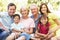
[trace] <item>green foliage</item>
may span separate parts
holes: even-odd
[[[42,2],[49,3],[50,2],[53,5],[54,10],[57,10],[59,5],[60,5],[60,1],[57,0],[57,2],[55,2],[53,0],[28,0],[28,2],[27,3],[28,5],[27,6],[30,6],[32,3],[34,3],[38,5],[38,8]],[[16,4],[17,6],[22,5],[20,4],[18,5],[18,2],[16,2],[16,0],[0,0],[0,11],[6,11],[7,9],[6,9],[9,2],[11,1]],[[17,10],[19,9],[19,8]],[[17,0],[18,1],[18,0]]]

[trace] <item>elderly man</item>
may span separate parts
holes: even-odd
[[[35,32],[37,27],[38,21],[38,20],[41,16],[41,14],[39,14],[38,6],[36,4],[32,4],[30,7],[32,14],[31,18],[34,19],[35,25],[34,32]]]

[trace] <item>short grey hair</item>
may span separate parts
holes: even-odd
[[[38,8],[37,4],[33,3],[32,5],[31,3],[30,9],[34,7]]]

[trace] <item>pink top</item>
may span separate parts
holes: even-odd
[[[22,17],[20,22],[23,24],[24,28],[30,29],[28,28],[33,27],[34,29],[35,25],[34,20],[32,18],[24,19]]]

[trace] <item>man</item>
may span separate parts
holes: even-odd
[[[2,13],[0,13],[0,17],[2,21],[1,20],[0,27],[2,27],[2,30],[5,30],[0,33],[1,37],[0,35],[0,40],[6,40],[4,39],[8,36],[9,32],[8,32],[11,27],[11,25],[13,22],[13,16],[16,10],[16,5],[12,3],[8,4],[8,12]],[[7,28],[8,31],[6,31]],[[7,33],[4,33],[5,32]],[[1,36],[1,34],[2,34],[2,35]]]
[[[36,4],[32,4],[30,7],[32,14],[31,18],[35,19],[34,20],[35,24],[34,32],[35,32],[37,27],[38,21],[38,20],[41,16],[39,13],[38,6]]]

